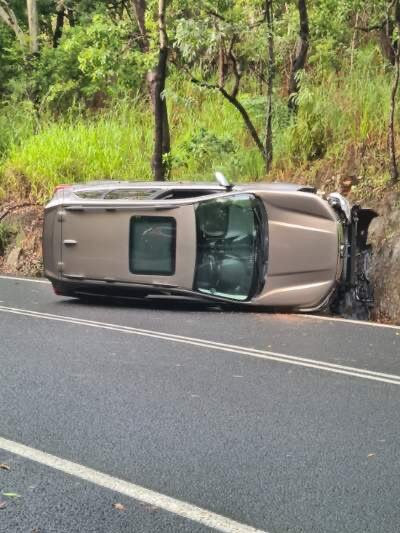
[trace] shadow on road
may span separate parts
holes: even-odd
[[[62,305],[73,307],[79,306],[102,307],[112,308],[139,309],[157,311],[182,312],[187,312],[228,313],[257,313],[273,314],[277,311],[269,308],[250,306],[246,306],[238,304],[215,304],[215,302],[209,302],[192,298],[167,296],[163,297],[157,296],[152,296],[144,298],[134,298],[93,296],[88,296],[77,299],[74,298],[62,300]]]

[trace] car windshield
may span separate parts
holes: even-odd
[[[247,300],[260,290],[264,278],[265,268],[265,242],[266,220],[265,212],[261,201],[252,196],[243,194],[231,197],[215,199],[203,202],[198,205],[196,211],[197,247],[197,257],[194,290],[204,293],[240,301]]]

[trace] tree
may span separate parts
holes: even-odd
[[[27,0],[27,9],[29,32],[29,40],[30,52],[33,54],[37,54],[39,50],[39,45],[38,38],[39,32],[38,17],[37,4],[36,0]]]
[[[56,7],[56,23],[53,36],[53,48],[57,48],[63,32],[64,22],[65,17],[67,9],[65,5],[64,0],[58,0]]]
[[[25,36],[23,31],[19,25],[16,16],[14,12],[6,0],[0,0],[0,19],[2,19],[5,24],[11,28],[19,42],[22,47],[25,47]]]
[[[265,11],[266,19],[267,23],[268,63],[267,90],[267,101],[266,122],[264,151],[264,156],[266,172],[269,172],[273,157],[272,119],[273,109],[273,84],[275,72],[274,34],[274,23],[273,0],[266,0]]]
[[[309,26],[307,6],[306,0],[298,0],[297,5],[299,14],[300,28],[295,53],[292,60],[291,69],[288,87],[289,98],[288,103],[289,109],[293,111],[297,111],[297,95],[299,91],[299,86],[298,75],[299,71],[304,69],[307,57],[309,46]]]
[[[375,12],[371,10],[375,18],[370,25],[355,27],[357,29],[366,33],[379,31],[381,50],[383,55],[393,67],[393,77],[390,95],[390,107],[388,133],[387,139],[389,162],[389,169],[392,181],[395,182],[399,181],[400,175],[397,157],[395,121],[398,91],[400,83],[400,0],[379,0],[373,5]],[[384,7],[386,7],[386,13],[382,15],[385,11]]]
[[[158,20],[159,42],[158,64],[151,77],[150,81],[152,102],[154,107],[154,149],[152,161],[152,166],[154,179],[162,181],[166,179],[167,167],[165,159],[170,150],[170,145],[167,109],[164,93],[167,74],[168,50],[168,39],[165,20],[166,14],[167,0],[159,0],[158,5]]]
[[[170,151],[170,135],[167,106],[164,92],[167,73],[167,68],[169,48],[165,17],[166,13],[166,1],[158,3],[158,14],[157,18],[159,39],[159,47],[158,62],[157,66],[147,72],[146,79],[148,89],[153,112],[155,125],[154,142],[154,150],[152,160],[152,165],[153,175],[155,180],[165,180],[168,170],[165,157]],[[150,46],[150,40],[146,24],[146,13],[147,7],[146,0],[130,0],[131,10],[136,21],[138,29],[137,41],[140,49],[143,54],[147,54],[151,53]]]
[[[395,63],[394,66],[394,75],[392,85],[389,123],[388,142],[389,148],[390,170],[391,178],[396,183],[399,179],[399,172],[396,149],[395,120],[395,115],[398,91],[400,79],[400,47],[398,41],[400,34],[400,0],[393,0],[389,3],[387,17],[387,26],[389,26],[390,17],[393,16],[393,27],[395,28],[395,32],[392,38],[392,46]]]
[[[195,16],[182,18],[178,21],[175,40],[175,44],[183,61],[177,67],[183,67],[190,76],[191,81],[198,86],[217,91],[239,112],[247,130],[264,161],[266,173],[270,170],[272,159],[272,105],[273,85],[275,69],[274,44],[273,0],[265,0],[262,13],[255,2],[246,11],[247,19],[244,10],[227,1],[225,10],[217,11],[206,7],[197,11]],[[239,98],[242,81],[246,66],[250,67],[255,58],[248,55],[248,48],[256,55],[264,53],[263,62],[267,69],[267,93],[265,129],[265,138],[258,133],[256,125],[249,112]],[[258,31],[262,31],[263,45],[257,40],[254,47],[248,44]],[[216,68],[218,72],[218,84],[208,81],[214,74]],[[195,69],[202,71],[202,79],[192,74]]]
[[[149,41],[145,22],[146,4],[146,0],[130,0],[131,7],[138,26],[140,39],[139,40],[139,45],[142,51],[146,53],[149,49]]]

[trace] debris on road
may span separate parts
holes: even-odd
[[[126,509],[126,508],[123,504],[119,503],[114,503],[113,502],[112,507],[115,509],[119,511],[125,511]]]

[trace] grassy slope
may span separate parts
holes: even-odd
[[[262,160],[245,129],[237,111],[217,93],[197,89],[187,84],[170,83],[168,98],[172,138],[171,179],[212,179],[212,170],[221,169],[232,179],[244,181],[264,179],[299,180],[329,189],[345,188],[352,185],[357,195],[364,198],[381,193],[388,184],[386,153],[386,137],[389,106],[390,78],[371,49],[360,54],[354,68],[343,75],[332,73],[312,85],[306,79],[303,83],[299,114],[295,121],[288,115],[285,99],[276,93],[274,127],[274,167],[269,177],[265,176]],[[59,119],[41,116],[39,121],[27,104],[5,108],[0,113],[0,196],[30,196],[35,200],[44,201],[58,183],[100,179],[151,179],[150,162],[152,147],[152,119],[147,102],[118,102],[106,111],[91,117],[79,113]],[[242,99],[261,131],[263,124],[263,98],[243,93]]]

